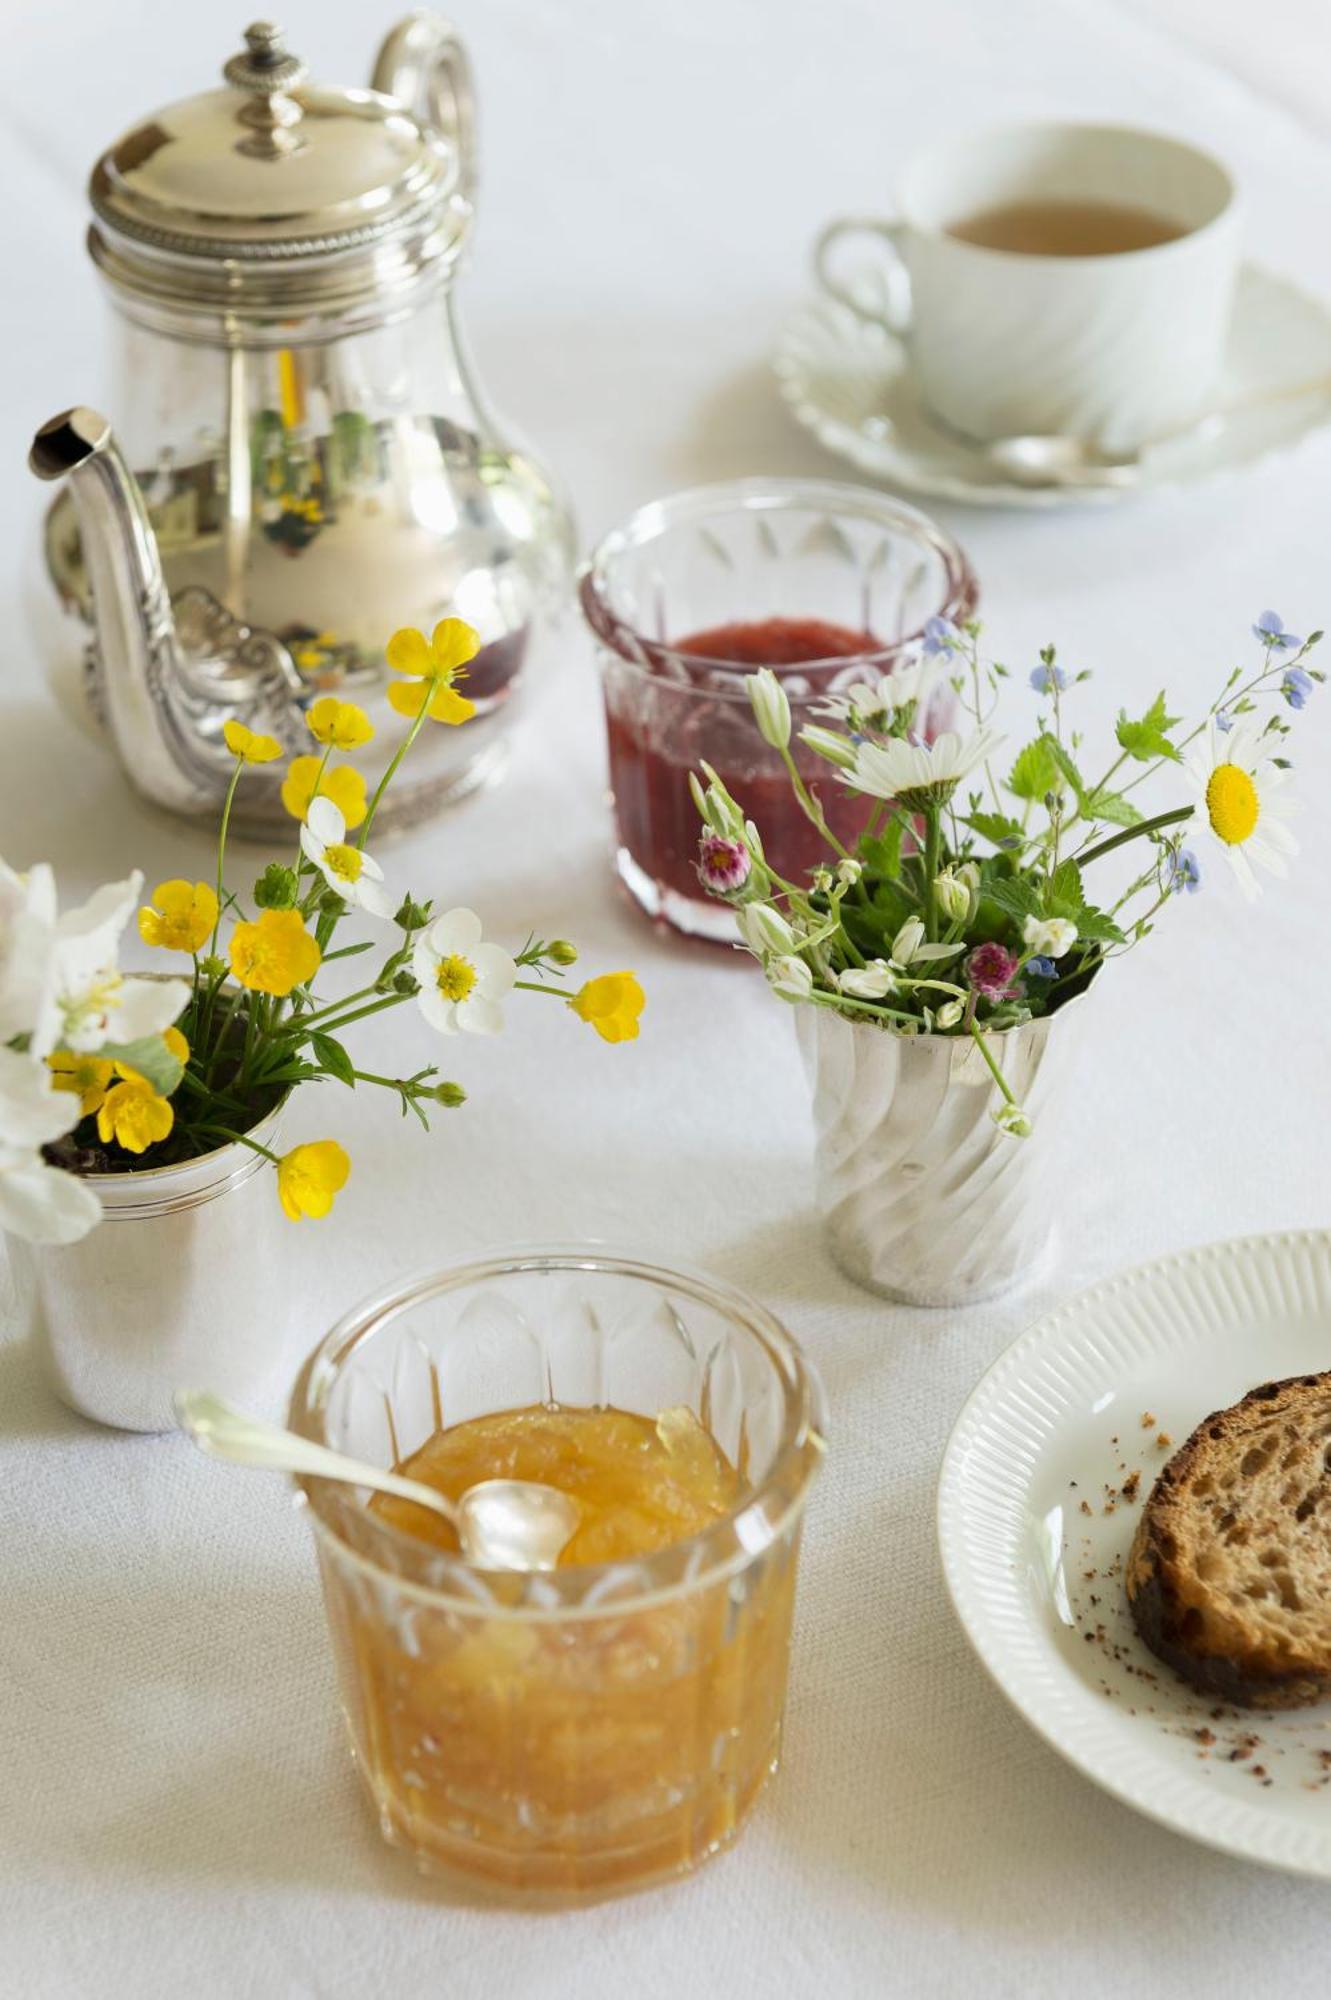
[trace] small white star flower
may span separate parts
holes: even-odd
[[[420,987],[417,1000],[425,1019],[441,1033],[497,1034],[504,1024],[500,1002],[513,989],[517,976],[517,964],[502,948],[483,942],[481,919],[468,908],[457,908],[435,919],[420,935],[413,949],[412,966]]]
[[[332,888],[350,906],[360,907],[372,915],[387,918],[393,915],[394,900],[385,887],[382,868],[364,851],[347,843],[345,817],[332,799],[321,794],[312,799],[299,836],[302,850]]]

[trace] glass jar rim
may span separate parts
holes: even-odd
[[[392,1320],[426,1301],[485,1279],[530,1272],[591,1272],[638,1279],[693,1299],[743,1326],[763,1347],[782,1385],[786,1418],[773,1464],[731,1509],[700,1533],[636,1559],[531,1573],[485,1571],[401,1529],[348,1497],[351,1489],[309,1477],[296,1477],[318,1534],[335,1542],[339,1560],[351,1562],[379,1581],[420,1601],[484,1615],[543,1621],[626,1615],[725,1579],[748,1566],[797,1521],[826,1448],[825,1398],[819,1376],[791,1335],[769,1310],[740,1289],[695,1268],[655,1264],[598,1241],[513,1246],[461,1265],[416,1274],[378,1292],[345,1314],[306,1359],[292,1390],[288,1419],[291,1430],[324,1446],[327,1399],[343,1367],[359,1345]],[[354,1544],[344,1529],[353,1523],[358,1535]]]
[[[820,506],[831,512],[849,513],[910,531],[921,544],[930,548],[942,563],[948,587],[942,603],[931,615],[957,622],[973,613],[979,597],[976,575],[962,547],[930,516],[899,497],[847,482],[809,478],[753,476],[692,487],[645,503],[599,540],[576,577],[578,600],[585,620],[595,636],[644,678],[658,678],[662,668],[734,677],[733,689],[708,681],[708,698],[748,703],[745,678],[755,667],[684,651],[638,629],[612,609],[605,587],[605,572],[616,557],[647,544],[671,528],[715,514],[739,511],[759,514],[803,506]],[[872,649],[772,667],[778,677],[885,670],[924,638],[923,626]]]

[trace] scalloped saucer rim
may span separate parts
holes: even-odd
[[[771,360],[782,397],[795,419],[828,450],[886,485],[967,504],[1035,509],[1120,503],[1139,494],[1236,471],[1291,448],[1331,419],[1331,305],[1251,261],[1241,270],[1223,380],[1215,405],[1227,418],[1216,434],[1163,441],[1145,457],[1139,480],[1105,487],[1030,487],[1005,478],[983,450],[945,431],[922,406],[905,346],[885,328],[826,296],[808,297],[786,316]],[[1311,384],[1303,395],[1284,393],[1306,379]]]

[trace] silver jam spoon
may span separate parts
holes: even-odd
[[[492,1479],[474,1485],[455,1503],[425,1484],[355,1460],[237,1410],[211,1391],[181,1391],[173,1399],[179,1424],[204,1453],[233,1463],[319,1477],[365,1487],[411,1501],[443,1517],[455,1528],[464,1556],[477,1567],[518,1571],[553,1570],[580,1522],[578,1503],[551,1486],[522,1480]]]

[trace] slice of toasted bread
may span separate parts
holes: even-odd
[[[1127,1593],[1138,1632],[1151,1650],[1200,1691],[1229,1702],[1265,1709],[1298,1707],[1331,1696],[1331,1372],[1254,1387],[1238,1404],[1207,1417],[1161,1472],[1139,1522],[1126,1573]]]

